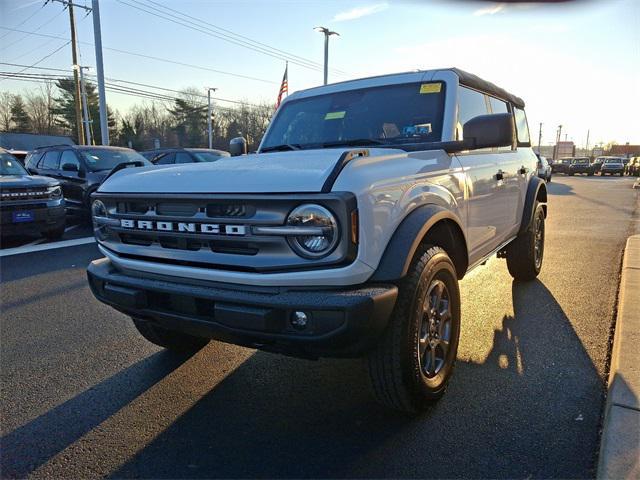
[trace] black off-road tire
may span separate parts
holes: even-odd
[[[150,342],[175,352],[189,354],[194,353],[201,349],[209,343],[208,339],[195,336],[171,330],[166,329],[158,325],[148,321],[140,320],[134,318],[133,321],[136,328],[143,337]]]
[[[545,220],[544,211],[542,205],[536,202],[534,213],[532,220],[526,231],[522,233],[507,246],[506,251],[506,259],[509,272],[515,280],[528,281],[535,279],[541,271],[544,252],[545,226]]]
[[[368,367],[374,394],[379,403],[391,409],[409,414],[418,414],[444,394],[454,368],[460,332],[460,295],[455,268],[450,258],[442,248],[425,245],[417,254],[406,276],[400,284],[397,302],[386,330],[375,349],[368,355]],[[442,310],[446,295],[449,321],[440,321],[438,325],[447,325],[446,330],[449,334],[439,333],[441,340],[448,337],[448,345],[445,352],[442,340],[435,348],[429,342],[431,330],[425,329],[425,325],[436,325],[430,323],[434,310]],[[439,348],[441,357],[440,370],[436,366],[431,374],[425,370],[430,362],[437,366],[436,353]],[[433,301],[439,289],[442,293],[439,301]],[[424,309],[435,304],[437,308]],[[434,331],[440,332],[439,327],[434,326]],[[438,340],[431,338],[434,343]]]

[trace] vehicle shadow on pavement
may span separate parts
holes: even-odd
[[[573,188],[569,185],[562,183],[560,183],[556,182],[547,183],[546,185],[548,193],[551,195],[574,195]]]
[[[2,478],[24,478],[51,458],[79,439],[179,367],[190,358],[165,352],[157,352],[141,360],[104,381],[94,386],[0,438],[0,470]],[[60,472],[57,477],[64,476],[64,472]]]
[[[308,478],[313,477],[458,478],[462,477],[495,478],[536,477],[581,478],[594,476],[601,402],[592,401],[603,396],[605,386],[561,307],[540,280],[527,283],[512,283],[513,315],[504,315],[501,327],[494,332],[492,349],[483,362],[459,361],[449,390],[443,399],[418,418],[410,418],[384,410],[373,402],[363,363],[357,360],[308,362],[258,352],[245,361],[149,443],[144,444],[116,470],[110,472],[110,477],[181,478]]]

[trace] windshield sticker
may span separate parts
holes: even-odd
[[[428,83],[426,84],[422,84],[420,88],[420,94],[440,93],[442,84],[440,83]]]
[[[335,112],[330,112],[325,115],[324,119],[327,120],[341,119],[345,117],[346,111],[339,111]]]

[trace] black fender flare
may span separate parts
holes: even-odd
[[[464,237],[464,231],[461,220],[452,212],[441,206],[433,204],[427,204],[416,208],[405,217],[397,228],[387,245],[377,268],[370,281],[394,281],[406,276],[415,254],[427,232],[435,225],[442,220],[449,220],[455,223]],[[464,245],[460,245],[464,250],[465,257],[468,253],[466,238],[464,239]],[[460,278],[465,272],[458,272]]]
[[[544,209],[545,219],[547,215],[547,192],[546,183],[541,179],[534,175],[530,180],[527,189],[523,211],[523,214],[518,235],[524,233],[528,228],[533,218],[535,205],[536,205],[536,200],[546,204],[543,207]]]

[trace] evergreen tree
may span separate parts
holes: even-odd
[[[179,145],[185,147],[205,147],[207,143],[205,133],[207,126],[207,106],[202,104],[202,101],[198,99],[199,95],[197,90],[185,90],[182,95],[182,98],[176,98],[173,107],[168,109],[174,120],[174,130],[176,133]]]
[[[60,91],[60,96],[55,99],[52,111],[57,117],[57,121],[58,125],[66,129],[75,141],[79,143],[77,137],[77,129],[75,105],[75,84],[73,78],[67,78],[58,80],[56,85]],[[92,82],[85,81],[85,87],[87,95],[87,104],[89,113],[91,136],[95,143],[99,144],[101,140],[101,134],[99,116],[99,101],[96,87]],[[108,107],[107,109],[107,120],[110,132],[115,133],[115,129],[117,125],[114,116]]]
[[[14,95],[11,105],[10,111],[11,113],[11,120],[14,124],[13,131],[15,132],[26,133],[31,132],[31,120],[26,110],[25,105],[20,95]]]

